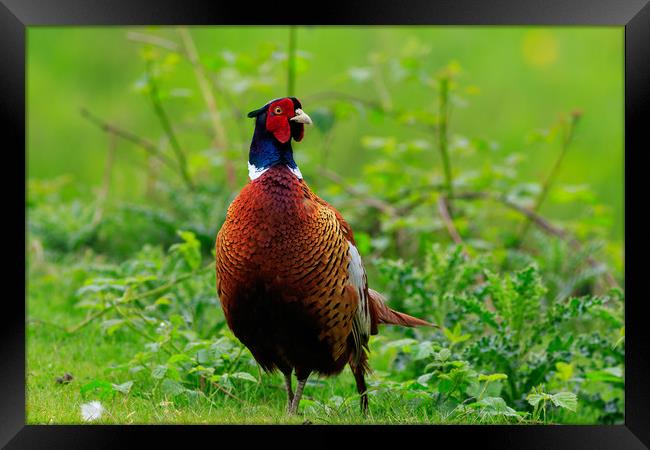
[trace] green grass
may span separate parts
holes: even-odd
[[[323,378],[312,377],[306,388],[299,416],[292,417],[285,414],[286,395],[283,388],[283,380],[279,375],[262,374],[262,383],[253,387],[243,386],[234,392],[244,403],[231,398],[216,390],[192,401],[178,402],[167,397],[150,384],[136,381],[128,395],[116,394],[112,400],[102,402],[107,412],[97,423],[125,423],[129,424],[150,423],[230,423],[299,424],[307,420],[313,423],[436,423],[445,422],[439,415],[389,395],[371,397],[371,411],[366,419],[358,411],[358,399],[352,375],[347,369],[337,377]],[[27,422],[31,424],[81,424],[80,405],[90,400],[81,397],[80,387],[94,379],[100,379],[116,383],[123,381],[111,367],[126,363],[142,344],[137,338],[127,339],[121,336],[105,337],[95,324],[70,335],[48,324],[30,323],[28,336]],[[334,395],[343,396],[346,400],[339,410],[330,412],[314,409],[304,412],[310,400],[325,402]],[[62,305],[53,295],[55,301],[47,305],[30,304],[34,317],[47,310],[55,314]],[[75,378],[68,384],[57,384],[56,379],[68,372]]]
[[[124,381],[124,371],[118,367],[125,364],[143,347],[145,341],[139,336],[122,331],[108,337],[95,321],[71,335],[58,327],[71,327],[84,320],[88,312],[74,307],[75,269],[64,264],[52,265],[41,261],[31,275],[28,303],[29,319],[27,338],[27,424],[81,424],[80,406],[94,398],[83,399],[80,387],[97,378],[118,384]],[[308,420],[313,423],[403,423],[442,422],[442,418],[431,411],[416,407],[391,396],[371,397],[371,413],[366,419],[359,413],[357,393],[352,375],[347,368],[341,375],[331,378],[311,378],[306,388],[299,415],[292,417],[285,414],[286,395],[283,386],[283,379],[277,374],[262,374],[262,383],[251,387],[247,382],[233,392],[243,403],[215,390],[193,400],[178,401],[166,396],[150,382],[137,379],[128,395],[117,393],[111,400],[101,402],[107,411],[101,419],[93,423],[124,423],[128,424],[163,423],[226,423],[299,424]],[[316,408],[306,408],[312,399],[324,403],[335,394],[346,399],[339,410],[327,412]],[[73,374],[73,380],[66,384],[57,383],[56,379],[66,373]]]
[[[81,405],[97,398],[81,396],[81,387],[93,380],[102,380],[117,384],[133,378],[123,367],[147,342],[139,336],[124,330],[107,337],[96,320],[72,334],[62,330],[82,322],[89,313],[75,306],[74,292],[81,282],[75,276],[78,263],[36,261],[31,267],[28,300],[27,359],[27,424],[84,424],[80,412]],[[285,413],[286,399],[283,378],[278,374],[261,374],[261,383],[254,385],[242,381],[233,392],[241,401],[228,397],[216,388],[205,392],[205,396],[190,399],[168,397],[150,380],[137,378],[128,394],[117,393],[110,399],[101,401],[106,413],[95,424],[222,424],[301,424],[307,421],[314,424],[380,423],[384,424],[453,423],[432,403],[426,404],[419,400],[410,400],[395,392],[370,392],[370,414],[366,418],[359,412],[359,401],[353,377],[347,367],[339,376],[327,378],[312,376],[307,384],[298,416],[289,416]],[[387,371],[387,355],[371,351],[370,362],[376,371]],[[333,396],[343,397],[343,403],[337,407],[324,408],[316,403],[327,404]],[[74,379],[66,384],[57,383],[56,379],[69,372]],[[391,338],[391,330],[383,328],[381,338],[372,338],[376,342]],[[368,376],[369,384],[379,379],[374,372]]]
[[[82,424],[81,404],[100,400],[105,410],[102,417],[93,423],[116,424],[213,424],[230,423],[269,424],[427,424],[468,423],[472,424],[539,423],[542,419],[519,405],[511,416],[497,414],[486,405],[478,405],[475,392],[459,402],[450,401],[451,391],[438,384],[434,391],[420,385],[419,377],[427,372],[422,359],[415,355],[435,342],[423,340],[416,345],[399,343],[413,340],[412,330],[382,326],[379,336],[371,338],[370,363],[374,370],[367,378],[370,389],[370,413],[366,418],[360,413],[358,396],[352,374],[347,367],[338,377],[327,378],[311,377],[306,387],[298,416],[289,416],[285,413],[286,399],[283,378],[278,374],[262,374],[246,351],[237,365],[230,355],[224,370],[228,373],[247,373],[259,378],[257,382],[232,377],[230,395],[212,386],[199,387],[197,377],[184,376],[182,393],[171,394],[164,387],[172,378],[166,371],[163,379],[156,379],[154,373],[159,364],[169,363],[165,345],[156,353],[146,346],[150,341],[127,326],[108,333],[105,320],[110,315],[91,321],[86,321],[94,312],[80,307],[84,302],[77,290],[82,286],[88,287],[87,278],[99,266],[111,266],[106,256],[87,251],[62,255],[38,250],[38,240],[31,240],[28,273],[27,380],[27,424]],[[545,423],[599,423],[601,410],[582,404],[576,412],[554,409]],[[495,399],[503,389],[486,391],[488,385],[480,383],[479,399]],[[437,337],[439,341],[461,339],[461,330],[446,329],[447,338]],[[463,367],[462,352],[456,351],[451,358],[448,351],[449,363]],[[108,392],[88,391],[93,382],[109,386]],[[133,383],[125,393],[111,386],[128,382]],[[217,311],[203,312],[217,315],[216,322],[223,324],[223,316],[216,305]],[[224,335],[215,332],[201,338],[215,341]],[[56,382],[67,373],[74,377],[69,383]],[[144,362],[134,362],[142,352],[152,358]],[[496,372],[494,366],[478,371],[483,374]],[[549,393],[567,389],[556,384]],[[585,362],[575,358],[572,363],[577,367]],[[71,328],[83,323],[87,324],[71,333]],[[196,355],[191,365],[196,365],[202,360]],[[193,353],[181,347],[174,352]],[[134,371],[138,366],[146,366],[146,370]],[[204,288],[213,291],[212,281]],[[404,345],[412,345],[411,350],[404,350]]]

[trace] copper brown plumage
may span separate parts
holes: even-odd
[[[217,290],[228,325],[239,340],[246,346],[263,369],[267,371],[280,370],[285,376],[288,394],[288,412],[296,412],[307,377],[313,372],[325,375],[339,374],[346,364],[350,364],[361,398],[362,410],[368,409],[364,375],[369,370],[366,353],[369,335],[377,333],[377,325],[381,323],[409,326],[428,325],[425,321],[394,311],[387,307],[378,293],[368,289],[366,276],[350,227],[337,210],[313,193],[303,179],[293,159],[290,140],[302,140],[304,123],[312,123],[296,98],[285,98],[272,101],[248,115],[257,119],[249,157],[249,172],[251,179],[231,204],[216,241]],[[295,396],[291,389],[291,375],[294,370],[299,381]]]

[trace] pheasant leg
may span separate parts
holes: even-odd
[[[290,413],[294,396],[294,394],[292,388],[292,384],[291,373],[289,372],[284,374],[285,380],[285,385],[287,393],[288,399],[287,408],[287,412]]]
[[[305,384],[306,384],[307,378],[302,379],[298,381],[297,387],[290,408],[289,406],[288,414],[292,415],[297,413],[298,408],[303,392]]]

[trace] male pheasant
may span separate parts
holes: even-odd
[[[248,348],[259,365],[268,372],[278,369],[284,374],[288,396],[288,414],[296,413],[307,378],[313,372],[328,376],[340,373],[347,362],[354,374],[363,412],[367,412],[368,404],[364,375],[369,369],[366,352],[369,336],[378,333],[377,324],[392,324],[406,326],[430,325],[424,321],[393,310],[386,306],[380,294],[368,288],[366,274],[350,227],[338,211],[312,192],[304,180],[293,158],[291,139],[302,141],[305,124],[313,123],[296,97],[275,99],[247,115],[256,120],[248,161],[250,181],[229,206],[226,219],[216,238],[217,290],[228,325],[238,339]],[[294,369],[298,381],[296,392],[292,392],[292,373]]]

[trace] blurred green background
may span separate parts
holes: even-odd
[[[613,209],[612,239],[623,239],[623,27],[299,27],[297,34],[298,61],[296,91],[308,114],[327,100],[327,93],[333,91],[377,100],[376,85],[364,81],[376,55],[403,55],[433,72],[452,62],[462,67],[461,79],[469,87],[469,104],[455,104],[452,111],[450,132],[498,142],[503,152],[520,152],[526,156],[518,174],[524,180],[541,182],[559,152],[558,144],[546,145],[533,142],[527,137],[557,121],[558,113],[578,109],[584,112],[575,139],[559,173],[558,182],[590,185],[600,201]],[[70,173],[81,190],[66,190],[68,196],[89,195],[101,184],[108,136],[81,118],[80,110],[83,106],[95,114],[155,142],[163,132],[150,104],[138,91],[145,69],[138,34],[151,32],[179,40],[174,28],[85,27],[81,28],[30,27],[28,31],[28,177],[49,178]],[[269,51],[286,52],[289,33],[287,27],[194,27],[190,28],[202,61],[216,60],[231,52],[262,54]],[[339,125],[332,137],[328,168],[344,176],[354,177],[361,164],[373,158],[372,151],[361,147],[361,137],[390,133],[406,139],[414,131],[386,120],[355,115]],[[194,114],[205,107],[190,63],[178,64],[165,103],[172,121],[180,123],[177,131],[182,146],[189,152],[210,150],[210,134],[196,133],[197,124]],[[234,99],[242,117],[225,117],[226,132],[239,139],[244,132],[252,133],[252,123],[244,114],[273,98],[286,95],[284,72],[277,73],[278,78],[255,90],[247,89],[244,79],[225,80],[233,85],[242,82],[242,96]],[[120,141],[111,190],[113,198],[142,198],[145,182],[136,163],[145,156],[131,144]],[[414,109],[433,106],[435,94],[416,83],[391,83],[391,76],[400,77],[397,68],[386,80],[384,103],[393,108]],[[317,176],[307,161],[318,159],[323,136],[310,129],[304,141],[297,146],[297,159],[308,181]],[[557,217],[570,218],[574,212],[570,206],[547,202],[543,209]],[[452,161],[460,171],[480,166],[484,154]],[[246,147],[239,151],[237,180],[242,186],[246,179]],[[431,164],[440,165],[436,152],[432,150]]]

